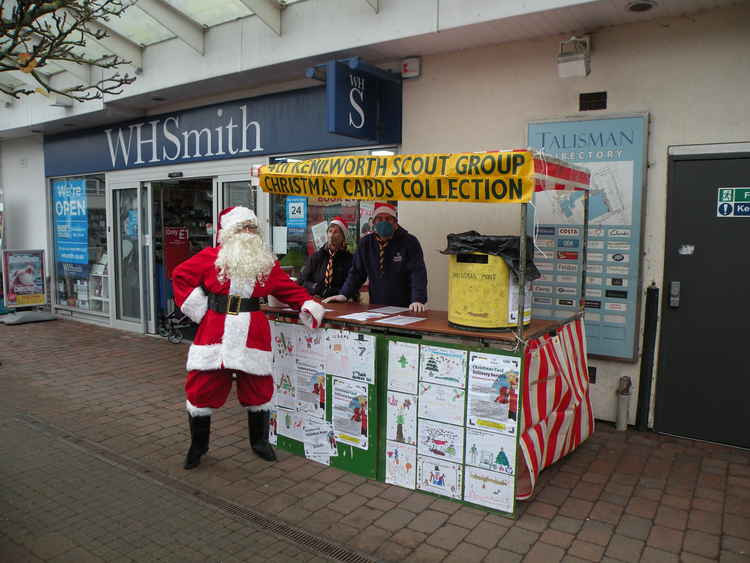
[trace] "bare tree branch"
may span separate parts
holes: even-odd
[[[17,99],[37,92],[48,93],[53,92],[80,101],[86,101],[100,98],[106,94],[118,94],[123,91],[123,87],[132,83],[137,77],[117,72],[93,84],[79,84],[66,88],[54,88],[43,71],[48,64],[57,61],[91,66],[101,69],[115,69],[131,62],[115,54],[99,56],[94,56],[86,52],[87,40],[101,40],[109,36],[102,27],[88,25],[108,21],[113,17],[119,17],[135,0],[0,0],[0,72],[19,71],[31,75],[40,86],[36,90],[25,84],[16,88],[0,83],[0,92]]]

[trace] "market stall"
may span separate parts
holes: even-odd
[[[513,329],[502,331],[452,327],[450,311],[409,312],[402,308],[346,304],[327,305],[324,330],[310,331],[295,322],[296,313],[284,308],[267,308],[272,319],[276,408],[272,416],[272,427],[277,446],[317,461],[383,481],[509,514],[515,514],[515,500],[530,497],[538,472],[578,446],[594,429],[588,390],[585,337],[580,299],[573,314],[556,322],[532,319],[527,263],[530,247],[525,235],[518,240],[517,268],[505,296]],[[536,190],[582,190],[587,202],[589,175],[585,170],[526,151],[441,155],[401,155],[393,157],[338,157],[266,166],[259,171],[261,188],[272,193],[363,199],[465,201],[520,204],[520,233],[528,233],[527,206]],[[579,295],[584,295],[586,230],[580,229]]]

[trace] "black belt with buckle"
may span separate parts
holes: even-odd
[[[208,308],[216,312],[234,315],[243,312],[250,312],[260,310],[260,304],[259,299],[255,297],[251,298],[243,298],[237,295],[225,295],[210,293],[208,295]]]

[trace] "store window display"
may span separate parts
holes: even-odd
[[[56,282],[54,301],[57,306],[96,314],[109,315],[110,308],[109,289],[110,266],[107,251],[107,232],[105,198],[105,183],[103,175],[60,178],[50,181],[52,209],[54,248],[53,257]]]

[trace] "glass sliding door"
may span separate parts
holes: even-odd
[[[148,280],[151,269],[151,230],[149,186],[125,188],[113,188],[112,193],[112,220],[114,255],[114,314],[113,325],[131,329],[136,328],[143,332],[154,332],[154,321],[151,309],[151,285]]]

